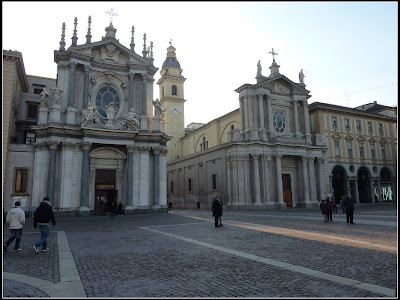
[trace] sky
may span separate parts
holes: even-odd
[[[299,71],[303,69],[306,87],[310,92],[309,103],[322,102],[349,107],[354,107],[375,101],[386,106],[397,106],[398,96],[398,3],[394,1],[364,2],[155,2],[122,2],[114,1],[92,2],[16,2],[2,1],[2,42],[4,50],[16,50],[22,53],[26,74],[56,79],[57,68],[54,58],[54,51],[60,48],[62,22],[66,24],[66,48],[70,47],[74,26],[74,17],[78,19],[77,31],[78,45],[86,43],[89,14],[91,18],[91,28],[92,42],[100,41],[105,34],[105,28],[110,24],[110,15],[105,13],[112,8],[118,15],[113,18],[113,25],[117,29],[116,37],[125,47],[130,48],[132,26],[135,26],[135,52],[141,55],[143,48],[143,33],[147,36],[147,46],[153,41],[154,65],[160,69],[156,74],[153,89],[154,98],[159,98],[159,87],[156,83],[171,39],[186,80],[184,85],[185,113],[185,126],[193,122],[206,123],[239,108],[238,94],[234,90],[246,83],[256,84],[257,63],[260,59],[263,76],[269,76],[273,57],[269,53],[273,48],[276,53],[275,60],[280,67],[279,72],[295,82],[299,82]]]

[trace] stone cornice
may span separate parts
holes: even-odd
[[[15,51],[11,51],[3,50],[3,61],[6,60],[10,60],[15,62],[18,76],[21,86],[23,92],[27,94],[29,87],[27,76],[26,74],[22,56],[22,53]]]
[[[327,112],[331,114],[340,114],[345,115],[356,116],[366,118],[379,119],[384,120],[389,122],[393,122],[397,123],[397,118],[368,112],[363,111],[352,108],[342,107],[325,103],[318,102],[314,102],[314,103],[309,104],[309,111],[310,115],[315,111],[320,111]]]

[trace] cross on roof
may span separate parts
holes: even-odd
[[[114,9],[112,8],[111,7],[110,11],[106,11],[105,13],[110,15],[110,23],[112,23],[113,19],[114,16],[118,16],[118,14],[114,12]]]
[[[273,61],[275,61],[274,56],[279,54],[273,51],[275,50],[272,48],[272,52],[268,52],[271,54],[272,54],[273,57]]]

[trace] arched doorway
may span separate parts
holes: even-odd
[[[392,181],[391,177],[391,173],[389,169],[387,168],[383,168],[380,173],[381,189],[381,197],[382,201],[393,201]]]
[[[370,175],[368,169],[365,167],[361,167],[358,172],[358,188],[359,202],[362,203],[370,203],[374,201],[372,201],[371,188],[371,184]]]
[[[345,170],[342,166],[336,165],[338,166],[335,166],[332,172],[332,180],[333,194],[336,204],[340,203],[341,196],[345,196],[347,192],[347,188],[346,183],[347,175]]]

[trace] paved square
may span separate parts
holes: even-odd
[[[3,297],[213,297],[395,297],[397,288],[397,211],[392,203],[356,207],[355,225],[346,225],[345,214],[333,214],[333,222],[323,223],[319,210],[298,208],[263,212],[249,211],[224,211],[223,227],[215,228],[211,211],[181,210],[160,214],[136,215],[110,218],[106,216],[90,217],[57,217],[57,229],[51,228],[48,253],[34,253],[32,246],[40,235],[32,230],[32,219],[27,219],[21,243],[23,251],[18,253],[11,251],[3,254]],[[8,225],[3,231],[4,241],[8,236]]]

